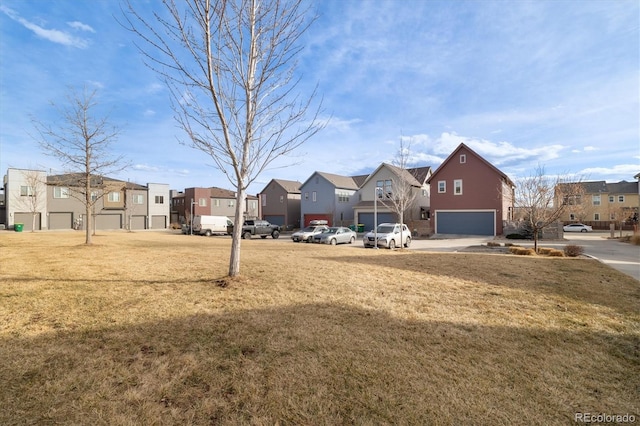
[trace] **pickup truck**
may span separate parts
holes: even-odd
[[[243,239],[250,239],[254,235],[258,235],[263,239],[270,235],[272,238],[277,239],[280,234],[280,226],[271,224],[267,221],[263,220],[245,220],[242,229],[241,235]]]

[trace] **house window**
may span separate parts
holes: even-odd
[[[624,203],[625,200],[625,196],[623,195],[619,195],[618,198],[618,202],[620,203]]]
[[[20,189],[20,195],[23,196],[33,196],[34,194],[33,187],[29,186],[21,186]]]
[[[312,194],[312,201],[315,202],[317,201],[317,195],[316,191],[313,191]]]
[[[284,201],[284,196],[282,195],[280,195],[280,203],[282,204]]]
[[[155,196],[155,204],[164,204],[164,196]]]
[[[235,204],[235,200],[231,199],[229,199],[228,202],[228,207],[234,207]]]
[[[385,180],[384,185],[384,192],[388,199],[389,198],[390,198],[392,194],[392,181],[390,180]]]
[[[592,198],[592,202],[594,206],[598,206],[601,205],[601,195],[593,195]],[[598,220],[600,219],[595,219]]]
[[[97,192],[93,191],[92,191],[90,195],[91,201],[94,202],[98,199],[98,195]]]
[[[600,219],[600,215],[599,213],[595,213],[594,215],[594,219],[595,221],[599,221]]]
[[[614,203],[615,199],[616,198],[612,195],[610,195],[609,198],[609,203]]]
[[[438,181],[438,193],[445,193],[446,191],[446,181]]]
[[[215,207],[220,207],[220,200],[218,199],[214,199],[213,203]]]
[[[134,194],[133,197],[133,202],[134,204],[138,204],[140,205],[144,203],[144,196],[141,194]]]
[[[616,220],[616,214],[614,213],[610,213],[609,216],[610,216],[610,220]]]
[[[307,192],[306,191],[304,196],[306,201],[307,200],[309,199],[309,193]]]
[[[462,187],[462,180],[454,180],[454,195],[462,195],[463,192]]]
[[[465,154],[461,154],[460,157],[460,163],[462,164],[466,163],[466,156]]]
[[[267,195],[265,194],[260,194],[260,196],[262,200],[262,205],[263,207],[267,205]]]
[[[207,206],[207,202],[206,198],[199,198],[198,205],[202,207],[206,207]]]
[[[113,203],[116,202],[120,202],[120,192],[110,192],[108,195],[108,201]]]
[[[69,189],[66,187],[54,187],[53,196],[54,198],[59,199],[64,199],[69,198]]]
[[[573,213],[569,215],[569,219],[572,221],[575,221],[576,219],[575,213],[574,215]]]
[[[338,202],[349,202],[349,194],[346,192],[341,191],[341,192],[338,193]]]
[[[251,200],[253,201],[250,201],[249,205],[251,210],[255,210],[257,207],[257,202],[255,200]]]
[[[426,189],[422,189],[422,195],[423,197],[427,197],[428,195],[427,191]]]

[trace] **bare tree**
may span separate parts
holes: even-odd
[[[88,91],[85,87],[81,93],[71,89],[66,99],[67,104],[60,106],[52,103],[60,117],[55,126],[46,124],[34,118],[32,121],[38,134],[37,140],[45,153],[59,159],[66,174],[56,179],[51,179],[50,184],[61,187],[69,188],[69,194],[82,202],[85,208],[85,226],[86,235],[85,244],[92,245],[92,213],[97,201],[115,188],[104,180],[104,175],[122,170],[128,166],[121,155],[113,155],[110,148],[120,132],[108,123],[108,117],[96,117],[93,112],[97,106],[95,99],[96,91]]]
[[[533,174],[519,181],[514,192],[514,206],[523,214],[526,225],[533,234],[534,249],[537,253],[539,235],[544,229],[558,222],[570,205],[581,202],[584,189],[580,181],[576,181],[564,176],[551,177],[546,175],[544,167],[538,166]]]
[[[405,143],[402,137],[400,141],[400,146],[389,168],[392,172],[394,176],[391,183],[391,192],[385,194],[383,189],[381,194],[376,193],[381,203],[396,214],[400,223],[404,223],[405,214],[413,205],[417,196],[420,186],[417,178],[408,168],[411,157],[411,141]],[[404,241],[401,228],[400,241]],[[404,245],[400,244],[402,250]]]
[[[21,182],[25,185],[21,185],[20,194],[16,193],[15,201],[17,206],[22,209],[31,214],[32,220],[31,232],[34,232],[36,228],[36,221],[37,215],[43,211],[46,203],[47,190],[46,189],[46,178],[44,173],[36,170],[21,170],[22,177]]]
[[[157,72],[170,90],[176,121],[187,134],[190,145],[206,154],[225,175],[236,190],[236,205],[232,246],[229,265],[229,276],[237,276],[240,269],[240,238],[247,187],[275,160],[292,152],[324,126],[318,122],[319,108],[311,109],[316,92],[303,99],[293,92],[300,80],[295,78],[296,58],[301,51],[300,38],[315,18],[308,18],[303,0],[190,0],[183,2],[163,0],[165,14],[154,12],[152,20],[144,19],[129,2],[124,12],[125,26],[143,40],[141,51],[148,66]]]

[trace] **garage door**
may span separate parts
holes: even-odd
[[[131,219],[131,229],[134,230],[140,230],[145,229],[146,221],[146,216],[141,215],[143,216],[132,216]]]
[[[435,211],[436,223],[436,234],[480,235],[495,236],[495,211],[479,211],[471,212],[449,211]]]
[[[67,213],[56,212],[56,213],[53,212],[49,214],[49,229],[55,230],[56,229],[72,229],[72,213],[69,212]]]
[[[14,215],[14,223],[23,223],[23,231],[30,231],[34,229],[33,224],[33,215],[30,213],[17,213],[17,211]],[[41,230],[41,224],[40,219],[41,221],[40,213],[37,213],[35,220],[35,230]]]
[[[113,229],[122,229],[122,222],[120,214],[102,214],[95,217],[95,225],[96,229],[108,230]]]
[[[153,216],[152,217],[152,226],[150,226],[154,229],[165,229],[166,227],[166,216],[162,215],[155,215]]]
[[[374,213],[358,213],[358,224],[364,224],[364,230],[367,232],[374,229]],[[395,213],[385,213],[379,212],[378,217],[377,224],[386,223],[396,223],[396,217]]]

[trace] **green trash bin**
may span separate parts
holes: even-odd
[[[357,232],[364,232],[364,229],[365,225],[363,224],[358,224],[357,228]]]
[[[354,225],[349,225],[348,228],[353,231],[356,231],[356,226]]]
[[[20,223],[16,223],[15,222],[14,227],[15,232],[22,232],[23,230],[24,224]]]

